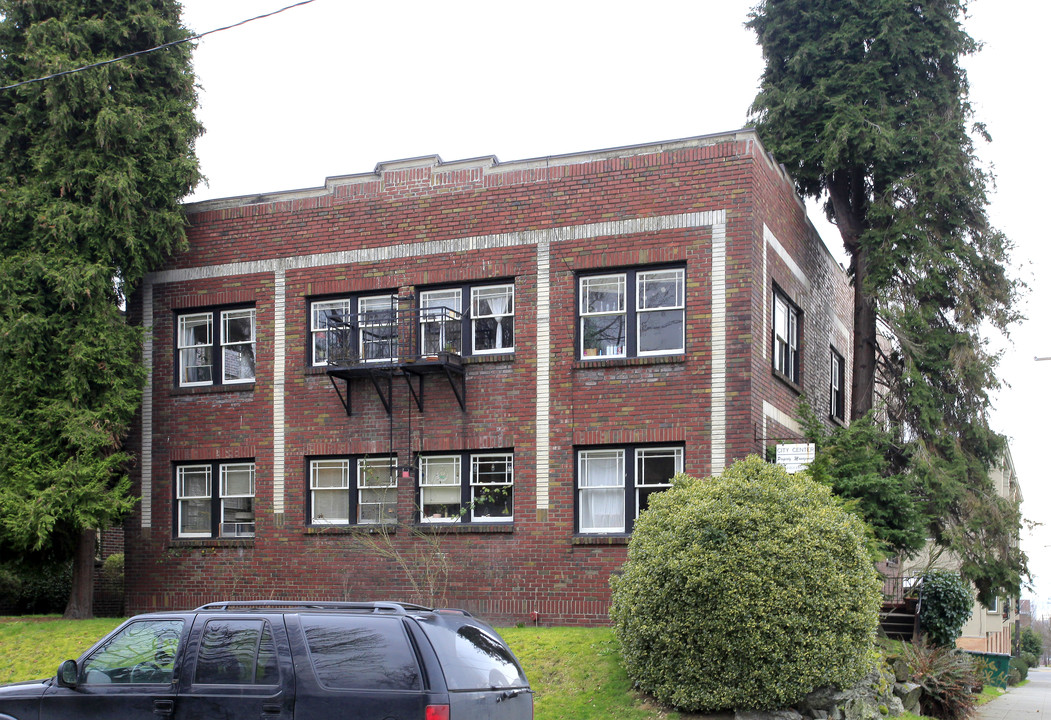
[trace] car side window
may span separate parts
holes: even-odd
[[[80,682],[86,684],[135,683],[168,684],[172,682],[174,664],[183,630],[184,621],[180,619],[141,620],[130,623],[111,636],[82,664]]]
[[[358,617],[310,616],[303,618],[302,623],[314,669],[322,686],[332,689],[401,690],[421,690],[421,675],[415,654],[401,622],[397,619]]]
[[[224,620],[209,620],[202,637],[194,674],[194,684],[276,684],[278,680],[277,658],[274,637],[269,624],[264,620]]]

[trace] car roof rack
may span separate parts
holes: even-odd
[[[404,614],[411,612],[433,612],[432,608],[410,603],[388,601],[370,602],[312,601],[256,600],[254,601],[227,601],[208,603],[195,609],[194,612],[209,611],[283,610],[345,610],[361,612]]]

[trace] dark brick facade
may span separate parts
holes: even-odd
[[[152,377],[135,441],[143,459],[137,479],[144,503],[126,525],[126,602],[128,611],[191,606],[212,600],[275,598],[440,600],[496,621],[586,625],[606,622],[609,578],[625,560],[627,534],[584,534],[577,530],[576,450],[662,444],[682,448],[684,471],[703,476],[764,447],[774,438],[798,439],[791,419],[802,390],[817,409],[828,406],[830,345],[849,360],[850,295],[847,278],[822,245],[785,175],[750,131],[508,164],[489,158],[451,163],[429,158],[380,164],[375,173],[330,179],[325,188],[190,205],[189,247],[149,280],[130,308],[131,317],[153,327],[147,355]],[[331,382],[324,368],[310,366],[309,300],[339,294],[396,293],[406,308],[428,287],[496,281],[514,283],[514,352],[465,357],[466,411],[442,376],[426,377],[421,412],[400,376],[394,378],[389,415],[369,379]],[[514,456],[514,523],[416,525],[418,496],[412,476],[398,481],[398,526],[393,534],[375,533],[375,526],[311,526],[308,459],[332,456],[384,455],[393,450],[402,466],[411,466],[419,453],[505,451]],[[577,343],[579,279],[592,271],[649,268],[685,268],[685,353],[597,360],[582,358]],[[177,382],[176,315],[179,310],[247,305],[256,311],[255,382],[180,389]],[[177,463],[226,460],[255,462],[255,536],[250,538],[177,538],[174,479]],[[800,382],[793,386],[772,373],[771,295],[775,284],[801,311]],[[369,544],[387,539],[396,554],[393,560]],[[336,392],[349,394],[349,417]],[[437,578],[429,593],[419,586]]]

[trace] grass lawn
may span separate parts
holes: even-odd
[[[620,663],[616,642],[609,628],[525,628],[500,628],[502,635],[520,659],[535,691],[535,720],[700,720],[704,718],[729,718],[733,715],[706,716],[672,712],[659,707],[652,701],[635,693]],[[84,621],[67,621],[52,617],[40,618],[0,618],[0,683],[52,677],[63,659],[75,658],[122,621],[118,619],[99,619]],[[918,716],[906,715],[904,720],[923,720]]]

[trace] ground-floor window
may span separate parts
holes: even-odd
[[[513,522],[514,452],[506,451],[486,451],[422,455],[418,462],[419,494],[419,518],[422,523],[480,522]]]
[[[310,459],[308,463],[309,491],[309,525],[391,524],[397,522],[397,471],[395,458],[389,456],[371,457],[334,457]]]
[[[175,467],[176,537],[253,537],[255,533],[254,497],[255,493],[255,463],[250,461],[224,462],[205,462],[181,464]]]
[[[683,468],[683,448],[675,446],[619,446],[617,447],[583,448],[577,450],[576,494],[577,498],[577,530],[583,534],[613,534],[630,532],[639,513],[646,509],[652,495],[671,486],[671,479]]]

